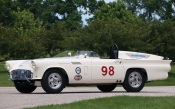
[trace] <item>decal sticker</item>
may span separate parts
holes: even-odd
[[[80,75],[75,75],[74,79],[77,81],[82,79],[82,76]]]
[[[78,66],[75,70],[76,73],[79,74],[81,73],[81,68],[79,67]]]
[[[150,55],[143,54],[133,53],[126,53],[129,57],[134,58],[140,59],[145,58],[145,59],[149,57]]]
[[[114,74],[114,67],[112,66],[109,67],[109,70],[106,66],[102,66],[101,71],[102,71],[102,75],[105,76],[108,74],[111,76],[115,75]]]

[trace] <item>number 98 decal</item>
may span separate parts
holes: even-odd
[[[105,67],[107,66],[102,66],[101,71],[102,71],[102,75],[105,76],[108,74],[111,76],[115,75],[114,74],[114,67],[113,66],[109,66],[109,68]]]

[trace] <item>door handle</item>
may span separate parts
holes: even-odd
[[[115,61],[115,63],[117,63],[121,64],[121,63],[120,59],[119,61]]]

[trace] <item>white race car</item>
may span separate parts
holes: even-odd
[[[16,88],[19,92],[24,93],[30,93],[34,91],[38,85],[42,87],[46,93],[59,93],[67,86],[91,85],[96,85],[98,89],[104,92],[110,92],[114,90],[117,84],[122,84],[124,88],[127,92],[140,92],[143,88],[146,82],[166,79],[171,68],[170,64],[172,60],[164,60],[164,58],[160,56],[149,54],[136,52],[122,51],[118,51],[118,47],[114,44],[110,49],[110,57],[107,59],[101,59],[98,54],[92,51],[79,51],[76,56],[70,57],[64,57],[50,58],[27,60],[12,60],[6,61],[6,67],[9,72],[10,79],[13,81]]]

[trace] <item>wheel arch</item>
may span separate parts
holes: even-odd
[[[62,68],[60,67],[51,67],[47,69],[46,69],[43,75],[44,76],[47,71],[52,70],[57,70],[64,74],[67,80],[67,86],[69,83],[69,78],[66,71]],[[42,76],[42,78],[43,78],[43,77]]]
[[[147,72],[144,68],[140,68],[134,67],[136,68],[129,68],[126,70],[126,75],[131,69],[132,70],[138,70],[143,73],[145,78],[145,82],[147,82],[148,78]],[[125,74],[125,79],[126,77],[126,76]]]

